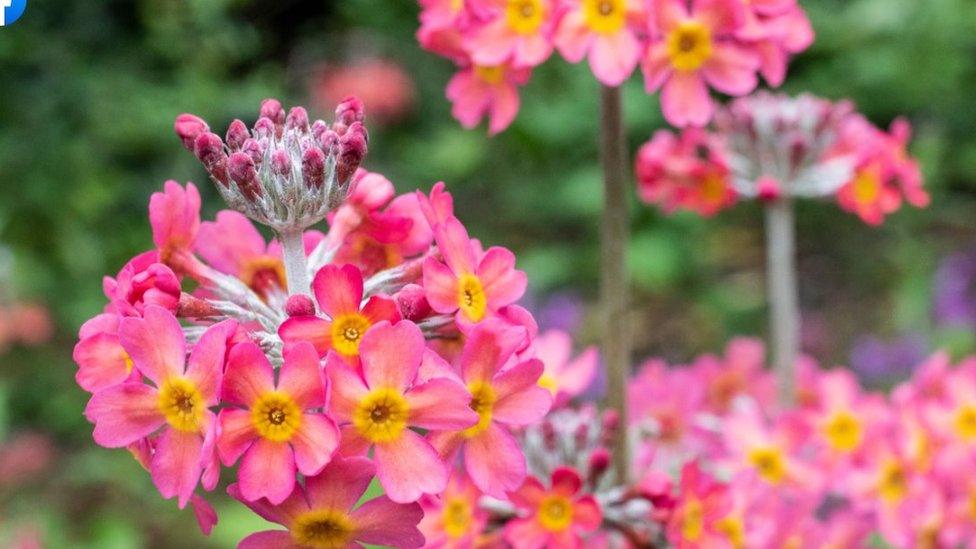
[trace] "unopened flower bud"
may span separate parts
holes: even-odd
[[[341,136],[339,144],[340,149],[336,169],[336,178],[339,185],[345,185],[359,167],[367,152],[368,136],[364,127],[360,122],[355,122],[349,128],[346,133]]]
[[[302,173],[306,186],[310,188],[321,188],[324,182],[325,174],[325,155],[320,149],[312,147],[306,150],[303,155],[302,164]]]
[[[278,100],[271,98],[262,101],[260,109],[260,116],[269,119],[274,125],[277,130],[283,127],[286,119],[285,113],[281,103]]]
[[[274,137],[277,133],[276,127],[273,121],[267,117],[261,117],[256,122],[254,126],[254,132],[257,137],[262,138],[269,138]]]
[[[311,127],[311,133],[315,140],[320,140],[321,136],[325,132],[329,129],[328,124],[321,120],[316,120]]]
[[[543,437],[543,443],[545,447],[550,450],[555,450],[557,447],[557,435],[553,424],[547,419],[542,422],[541,429]]]
[[[244,122],[238,119],[233,120],[226,133],[226,142],[230,150],[235,152],[241,149],[246,141],[250,136],[250,134]]]
[[[287,116],[285,124],[286,129],[291,129],[308,130],[309,126],[309,118],[306,110],[300,106],[296,106],[290,110]]]
[[[616,436],[616,432],[620,425],[620,414],[615,410],[609,409],[604,411],[602,419],[603,427],[603,437],[606,441],[610,441]]]
[[[574,433],[574,440],[577,447],[586,447],[589,439],[589,426],[585,423],[580,423],[577,427]]]
[[[354,122],[362,122],[364,119],[364,107],[362,102],[357,98],[353,96],[349,96],[338,105],[335,112],[335,117],[336,123],[341,125],[345,128],[351,127]]]
[[[762,176],[757,182],[757,197],[762,201],[767,203],[775,201],[782,197],[782,190],[778,181],[774,178],[766,176]]]
[[[311,298],[304,294],[294,294],[289,297],[286,303],[285,309],[288,317],[305,316],[311,316],[315,314],[315,306]]]
[[[195,152],[195,143],[198,136],[209,131],[209,127],[205,121],[195,115],[184,113],[177,117],[174,124],[174,130],[182,142],[184,147],[191,152]]]
[[[407,320],[415,322],[423,319],[429,316],[432,310],[426,298],[426,294],[423,288],[416,284],[408,284],[393,296],[402,317]]]
[[[278,149],[273,152],[271,160],[272,169],[275,174],[285,177],[290,176],[292,165],[291,158],[287,151],[283,149]]]
[[[252,138],[246,140],[241,148],[241,152],[248,154],[257,166],[262,162],[264,155],[264,148],[258,140]]]
[[[340,137],[336,132],[330,129],[326,129],[319,137],[319,144],[323,151],[330,153],[339,148]]]
[[[212,177],[225,186],[229,185],[227,169],[227,157],[223,149],[223,143],[219,136],[210,132],[200,133],[194,144],[194,153],[201,162]]]
[[[252,159],[247,153],[241,152],[236,152],[229,157],[228,166],[229,174],[231,178],[238,186],[243,194],[248,200],[252,200],[261,195],[261,189],[255,165]]]
[[[609,468],[611,461],[611,455],[608,449],[603,447],[597,447],[590,455],[588,461],[588,473],[590,481],[595,483]]]
[[[177,311],[177,316],[185,318],[192,318],[197,319],[218,317],[222,315],[209,301],[195,297],[183,291],[180,296]]]

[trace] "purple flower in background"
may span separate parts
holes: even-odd
[[[934,280],[933,314],[937,323],[942,326],[972,327],[976,326],[976,247],[954,254],[944,259],[936,272]]]
[[[900,380],[908,378],[915,367],[925,358],[927,350],[927,341],[921,334],[912,332],[905,334],[893,340],[887,341],[873,335],[863,336],[856,341],[850,357],[851,368],[866,384],[871,385]]]
[[[535,316],[541,330],[554,329],[564,331],[574,335],[582,322],[584,311],[582,299],[576,294],[571,292],[557,292],[547,296],[535,295],[526,296],[525,303],[528,308],[535,312]]]

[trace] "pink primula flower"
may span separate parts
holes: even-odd
[[[573,468],[561,467],[552,472],[551,487],[547,489],[536,477],[529,477],[517,491],[510,493],[510,498],[523,516],[507,523],[504,532],[505,540],[519,549],[566,548],[580,548],[583,543],[583,537],[596,531],[602,522],[602,513],[599,503],[592,495],[580,493],[584,481]]]
[[[579,63],[584,57],[588,57],[590,67],[597,80],[608,86],[619,86],[634,72],[644,47],[638,37],[638,32],[646,15],[643,2],[635,0],[572,0],[567,3],[567,11],[560,21],[554,36],[555,45],[566,60],[572,63]]]
[[[470,407],[478,413],[478,424],[462,431],[437,432],[432,435],[432,443],[450,461],[457,452],[462,451],[465,469],[476,486],[488,495],[503,499],[506,493],[519,487],[524,479],[526,470],[525,457],[508,428],[528,425],[539,421],[549,410],[552,400],[550,392],[537,384],[544,370],[542,363],[534,358],[520,363],[511,360],[526,336],[523,328],[498,325],[492,322],[478,325],[469,333],[460,358],[461,377],[471,395]]]
[[[227,342],[236,329],[236,321],[228,320],[210,327],[193,348],[187,361],[185,352],[186,344],[180,324],[173,315],[160,307],[148,306],[143,318],[124,318],[119,325],[120,342],[136,367],[152,384],[129,381],[98,391],[89,402],[84,415],[95,424],[94,439],[100,445],[111,448],[126,447],[163,429],[154,441],[155,451],[150,465],[151,477],[164,498],[178,496],[181,509],[187,503],[203,473],[203,486],[209,490],[215,486],[220,468],[212,468],[216,430],[216,416],[209,408],[217,405]]]
[[[329,319],[324,319],[317,316],[298,316],[287,319],[279,328],[279,334],[286,345],[306,340],[314,345],[320,356],[325,356],[330,350],[334,350],[348,360],[354,361],[359,354],[360,342],[369,328],[381,320],[396,322],[400,318],[398,309],[394,301],[388,297],[377,295],[370,297],[363,305],[363,280],[360,271],[353,265],[338,266],[328,265],[319,270],[312,283],[312,289],[320,309]]]
[[[471,396],[458,381],[446,378],[420,379],[419,374],[425,351],[425,342],[421,330],[408,320],[394,324],[384,321],[375,325],[363,336],[360,348],[362,376],[330,353],[326,369],[332,388],[332,409],[335,417],[342,425],[342,446],[339,451],[345,455],[364,454],[373,446],[379,481],[390,498],[399,502],[415,501],[423,494],[435,494],[443,491],[448,481],[448,468],[429,442],[410,427],[439,431],[458,431],[473,426],[478,420],[478,415],[468,406]]]
[[[779,87],[785,79],[790,57],[807,49],[813,43],[815,36],[812,26],[805,12],[794,0],[762,2],[753,0],[750,4],[753,11],[747,10],[747,19],[738,35],[751,44],[760,57],[760,72],[770,86]],[[761,5],[770,3],[787,4],[780,10],[772,9],[764,12]]]
[[[230,467],[243,455],[238,473],[238,483],[242,497],[251,501],[264,497],[274,504],[279,504],[290,495],[294,486],[296,470],[306,476],[315,475],[328,463],[338,445],[339,435],[336,425],[327,415],[314,411],[326,405],[327,397],[320,373],[319,357],[310,343],[297,343],[286,350],[276,385],[274,378],[274,369],[260,348],[255,343],[246,342],[235,345],[228,357],[221,398],[223,403],[241,406],[245,408],[228,407],[221,410],[218,417],[220,428],[217,447],[222,462]]]
[[[418,526],[426,538],[425,547],[433,549],[468,549],[476,545],[486,526],[489,518],[488,512],[479,505],[481,493],[461,471],[454,471],[444,492],[438,497],[426,496],[419,501],[424,510],[424,518]]]
[[[435,238],[443,261],[430,257],[425,261],[423,269],[423,285],[432,308],[437,312],[447,314],[457,312],[457,321],[468,324],[480,322],[503,307],[513,303],[522,297],[528,283],[524,272],[515,269],[515,256],[511,251],[500,247],[489,248],[484,254],[479,254],[479,247],[471,240],[462,224],[455,218],[451,218],[435,229]]]
[[[667,539],[679,549],[722,547],[726,544],[725,536],[720,527],[720,522],[732,509],[733,503],[727,486],[719,483],[701,470],[697,461],[691,461],[682,468],[679,487],[680,498],[667,525]]]
[[[146,306],[155,305],[175,313],[179,304],[181,292],[181,283],[175,273],[167,266],[159,262],[159,254],[155,251],[148,251],[134,257],[123,267],[114,279],[106,276],[103,280],[103,291],[109,301],[104,312],[127,316],[140,316]]]
[[[475,26],[464,35],[463,43],[469,52],[474,63],[481,66],[496,66],[511,61],[512,66],[517,68],[534,67],[545,61],[551,55],[553,47],[551,39],[557,17],[557,3],[551,0],[471,0],[484,5],[483,9],[490,17],[488,21]]]
[[[134,381],[138,381],[138,373],[134,373],[133,361],[121,344],[118,329],[122,317],[115,314],[105,313],[96,316],[83,324],[79,331],[79,341],[74,347],[73,358],[79,368],[76,374],[76,381],[85,391],[94,392],[130,379]]]
[[[184,263],[193,246],[200,224],[200,213],[201,199],[197,188],[191,183],[187,183],[185,189],[175,181],[165,181],[163,192],[155,192],[151,197],[149,207],[149,217],[153,233],[153,240],[159,252],[161,262],[176,267]]]
[[[283,525],[288,530],[270,530],[251,534],[239,543],[238,549],[246,549],[361,548],[365,544],[406,549],[420,548],[424,543],[424,537],[416,527],[424,515],[418,503],[398,504],[386,496],[380,496],[356,506],[366,491],[376,471],[372,463],[366,458],[336,458],[317,475],[307,478],[304,487],[299,486],[282,504],[273,505],[265,500],[250,501],[243,497],[238,483],[228,486],[228,493],[266,520]]]
[[[737,38],[736,33],[743,21],[745,4],[737,0],[662,0],[653,4],[650,28],[651,42],[642,63],[647,92],[652,93],[663,87],[661,102],[663,114],[669,123],[676,126],[704,126],[714,114],[714,104],[709,94],[708,86],[728,95],[744,95],[755,89],[760,61],[754,49]]]
[[[539,385],[549,390],[553,395],[555,407],[564,405],[571,399],[577,397],[589,388],[596,376],[599,364],[599,357],[596,347],[588,347],[577,358],[572,358],[573,339],[566,332],[559,330],[549,330],[534,338],[533,343],[535,356],[544,364],[544,371],[539,380]]]
[[[451,78],[446,89],[447,98],[452,102],[452,115],[467,129],[475,128],[486,115],[489,120],[488,129],[490,135],[495,135],[507,128],[513,121],[519,109],[520,101],[517,88],[527,83],[531,74],[531,69],[513,67],[509,62],[496,65],[467,64]]]

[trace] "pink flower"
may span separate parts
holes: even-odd
[[[115,314],[105,313],[96,316],[85,323],[79,330],[79,341],[74,348],[73,357],[79,368],[76,374],[76,381],[85,391],[94,392],[127,380],[138,381],[138,373],[134,373],[133,361],[121,344],[118,331],[121,317]]]
[[[462,31],[466,29],[474,18],[466,8],[466,0],[420,0],[421,9],[420,18],[421,25],[417,32],[417,38],[423,48],[458,62],[463,62],[467,60],[468,56],[463,46]]]
[[[435,237],[443,262],[432,257],[426,260],[423,267],[423,285],[432,308],[437,312],[447,314],[457,312],[458,321],[470,324],[480,322],[503,307],[517,301],[525,292],[527,281],[525,273],[515,269],[515,256],[511,251],[500,247],[491,247],[482,255],[476,245],[470,239],[463,225],[455,218],[451,218],[435,229]]]
[[[425,547],[452,549],[472,548],[484,530],[489,517],[487,512],[479,506],[480,492],[461,471],[454,471],[443,494],[439,497],[427,496],[420,500],[424,513],[424,518],[418,526],[426,539]]]
[[[697,461],[691,461],[683,467],[679,486],[680,498],[667,526],[667,539],[679,549],[722,547],[726,542],[724,533],[719,528],[720,522],[732,510],[732,502],[727,486],[720,484],[701,470]]]
[[[590,67],[597,80],[608,86],[618,86],[628,78],[638,64],[643,48],[636,31],[645,15],[643,3],[633,0],[571,0],[568,4],[568,10],[560,21],[554,36],[555,45],[566,60],[572,63],[579,63],[584,57],[588,57]]]
[[[464,128],[472,129],[487,115],[489,121],[489,134],[494,135],[506,129],[513,121],[518,111],[520,102],[517,88],[527,83],[532,70],[525,68],[515,68],[509,62],[496,65],[485,65],[471,64],[467,65],[454,75],[448,83],[446,91],[447,98],[453,103],[452,114]]]
[[[508,365],[526,335],[523,328],[502,326],[491,322],[477,326],[469,333],[460,358],[461,377],[470,392],[470,407],[478,413],[478,423],[463,431],[440,432],[432,434],[432,443],[449,461],[457,452],[462,451],[465,469],[476,486],[491,497],[504,498],[506,493],[519,487],[524,480],[526,468],[524,455],[508,428],[528,425],[538,421],[548,412],[552,402],[551,393],[537,385],[545,367],[536,358]]]
[[[416,191],[415,194],[418,200],[418,204],[431,229],[435,228],[443,224],[449,219],[454,217],[453,198],[450,193],[446,191],[446,185],[442,182],[436,182],[432,188],[429,197],[420,191]]]
[[[175,273],[167,266],[159,262],[159,254],[155,251],[149,251],[136,256],[123,267],[115,278],[107,277],[103,278],[103,291],[109,301],[105,311],[124,316],[140,316],[146,306],[155,305],[172,312],[177,310],[181,293],[181,284]]]
[[[419,374],[425,351],[425,342],[421,330],[411,322],[404,321],[394,324],[384,321],[375,325],[363,336],[360,348],[362,376],[330,353],[326,368],[332,387],[332,411],[342,426],[342,445],[340,452],[346,455],[364,454],[373,446],[379,481],[390,498],[399,502],[415,501],[423,494],[435,494],[445,490],[448,478],[448,469],[430,443],[409,427],[433,430],[460,430],[470,427],[478,421],[478,415],[468,406],[471,396],[458,382],[446,378],[420,379]]]
[[[485,7],[485,11],[490,13],[490,19],[482,24],[476,25],[463,36],[463,43],[469,52],[474,63],[481,66],[496,66],[511,61],[512,66],[518,68],[534,67],[545,61],[551,54],[553,47],[551,39],[556,19],[557,4],[550,0],[481,0]]]
[[[149,206],[149,216],[153,234],[153,240],[159,252],[161,262],[175,266],[181,265],[185,260],[185,256],[190,253],[200,225],[200,211],[201,199],[198,191],[192,183],[187,183],[185,190],[175,181],[169,180],[164,183],[164,192],[157,192],[152,195]]]
[[[742,23],[744,4],[737,0],[692,0],[690,8],[687,0],[662,0],[653,4],[650,28],[651,42],[642,63],[647,92],[654,93],[663,86],[661,101],[663,113],[668,122],[676,126],[704,126],[711,118],[715,109],[707,86],[730,95],[744,95],[756,88],[759,59],[754,50],[737,38],[736,33]]]
[[[544,364],[544,371],[539,380],[539,385],[549,390],[554,398],[554,407],[562,406],[571,399],[581,394],[591,385],[597,373],[598,365],[598,352],[595,346],[587,348],[577,357],[571,360],[572,346],[572,339],[567,333],[560,330],[549,330],[539,335],[533,342],[535,356]]]
[[[551,487],[547,490],[538,479],[529,476],[518,490],[510,494],[511,500],[524,515],[509,522],[505,527],[504,536],[509,543],[520,549],[563,548],[582,547],[582,536],[597,531],[602,521],[602,510],[593,495],[579,495],[583,480],[573,468],[561,467],[552,472]]]
[[[785,79],[789,60],[791,56],[807,49],[813,43],[815,36],[810,22],[802,8],[792,0],[772,0],[764,2],[754,0],[750,3],[752,10],[746,10],[747,16],[739,35],[753,46],[760,59],[760,72],[770,86],[779,87]],[[775,3],[785,5],[785,8],[768,8],[761,5]]]
[[[363,543],[404,549],[421,547],[425,540],[416,527],[424,514],[417,503],[403,504],[394,503],[386,495],[374,498],[356,507],[357,503],[366,491],[375,472],[373,464],[366,458],[336,458],[317,475],[306,479],[304,488],[300,486],[280,505],[273,505],[265,500],[251,501],[243,497],[238,483],[228,486],[228,493],[266,520],[286,526],[287,531],[271,530],[252,534],[240,542],[239,549],[274,549],[316,547],[341,548],[361,547]]]
[[[116,448],[128,446],[163,429],[154,443],[155,451],[150,464],[151,477],[164,498],[178,496],[181,509],[187,503],[203,473],[204,488],[213,489],[220,470],[208,467],[212,461],[216,431],[215,414],[208,409],[217,405],[227,343],[237,326],[233,320],[224,321],[209,328],[194,347],[187,361],[185,353],[186,345],[181,327],[173,315],[160,307],[147,306],[143,318],[125,318],[120,322],[119,335],[122,346],[129,355],[138,371],[152,381],[152,386],[136,381],[127,381],[98,391],[89,402],[84,415],[95,424],[94,441],[103,447]]]
[[[712,136],[699,128],[685,129],[678,137],[666,130],[658,130],[649,142],[643,145],[638,152],[635,171],[637,176],[639,196],[644,202],[656,204],[669,214],[681,209],[687,209],[707,217],[713,215],[735,203],[737,194],[732,186],[730,173],[722,150]]]
[[[378,57],[368,57],[345,65],[335,66],[324,66],[317,68],[309,83],[310,96],[320,112],[326,112],[349,96],[353,96],[369,107],[370,121],[378,120],[388,124],[399,120],[411,110],[414,104],[416,92],[413,80],[401,65],[392,60]]]
[[[239,405],[245,408],[222,408],[218,417],[220,428],[217,447],[222,462],[229,467],[243,455],[238,474],[240,494],[250,502],[264,497],[274,504],[280,504],[290,495],[294,486],[296,470],[305,476],[315,475],[328,463],[338,445],[339,435],[336,425],[327,415],[312,411],[325,406],[327,399],[320,372],[318,355],[310,343],[296,343],[286,350],[283,364],[279,371],[278,382],[274,383],[274,369],[260,348],[254,342],[236,344],[229,354],[221,395],[222,403]]]
[[[286,344],[304,341],[312,343],[321,356],[325,356],[330,350],[334,350],[348,360],[358,357],[360,343],[368,329],[378,322],[385,320],[394,322],[399,320],[399,313],[394,301],[388,297],[376,295],[371,297],[362,306],[363,290],[362,274],[355,266],[346,265],[341,268],[335,265],[328,265],[319,270],[312,283],[312,289],[321,311],[327,315],[328,319],[312,316],[300,316],[289,318],[279,328],[279,335]]]

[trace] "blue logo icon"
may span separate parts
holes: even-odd
[[[23,14],[25,10],[27,0],[0,0],[0,27],[11,25],[17,21]]]

